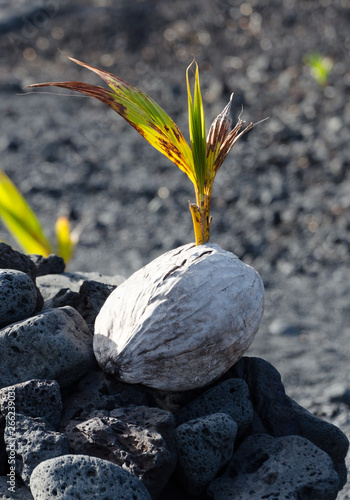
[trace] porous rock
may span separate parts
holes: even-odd
[[[196,496],[203,492],[210,481],[214,479],[222,467],[228,463],[232,456],[237,430],[237,425],[230,416],[224,413],[216,413],[208,416],[192,420],[181,425],[176,429],[176,439],[178,454],[178,472],[188,493]]]
[[[78,293],[84,281],[93,281],[107,285],[118,286],[123,282],[124,278],[118,275],[114,276],[106,276],[99,273],[91,272],[85,273],[72,273],[50,274],[39,276],[37,279],[37,283],[45,302],[45,307],[50,307],[49,301],[55,298],[57,294],[62,295],[64,291],[68,290],[74,293]],[[55,307],[54,303],[50,304]]]
[[[312,414],[293,400],[288,397],[293,409],[293,417],[299,426],[300,430],[300,435],[309,440],[325,452],[332,458],[334,467],[339,477],[339,488],[341,488],[347,483],[347,471],[345,462],[345,458],[349,449],[349,440],[339,428],[332,424]]]
[[[0,475],[0,496],[1,500],[33,500],[33,497],[29,489],[21,483],[17,476],[12,485],[7,481],[10,481],[9,476],[4,475]]]
[[[25,273],[29,275],[34,283],[36,282],[37,271],[35,265],[28,256],[21,253],[15,250],[10,246],[4,243],[0,243],[0,269],[8,269],[17,270]],[[42,309],[43,305],[43,299],[40,292],[36,286],[37,294],[37,300],[36,307],[34,312],[37,313]]]
[[[34,264],[29,257],[15,250],[10,246],[4,243],[0,243],[0,269],[12,269],[24,272],[30,276],[34,282],[36,278],[37,274],[36,268]]]
[[[110,412],[104,411],[95,411],[91,413],[91,418],[86,421],[79,423],[73,421],[69,423],[65,430],[70,443],[70,448],[74,453],[100,457],[118,465],[131,472],[141,480],[146,486],[153,498],[157,497],[166,484],[175,467],[177,457],[175,449],[175,422],[173,416],[168,412],[156,408],[140,407],[133,406],[126,408],[116,408]]]
[[[209,498],[215,500],[260,500],[264,498],[270,498],[275,500],[300,499],[334,500],[337,496],[339,485],[338,476],[333,467],[330,457],[308,440],[299,436],[291,436],[276,438],[265,434],[263,435],[252,435],[245,440],[234,455],[223,476],[212,481],[207,490]]]
[[[300,428],[295,418],[291,403],[285,392],[281,377],[277,370],[269,363],[261,358],[251,357],[243,357],[235,366],[231,368],[225,376],[230,377],[237,377],[245,381],[249,389],[250,399],[251,400],[255,411],[261,421],[264,429],[273,436],[277,437],[287,435],[300,434]],[[257,433],[258,429],[253,427],[252,432]]]
[[[260,432],[260,429],[266,429],[267,433],[275,437],[287,435],[299,435],[307,439],[324,451],[332,458],[335,469],[339,476],[341,487],[346,483],[347,474],[344,460],[348,451],[349,445],[348,439],[340,429],[332,424],[313,415],[285,394],[285,390],[279,373],[271,364],[261,358],[249,357],[244,357],[225,375],[230,376],[237,376],[245,380],[249,388],[250,395],[257,418],[253,420],[253,427],[249,430],[253,433]]]
[[[106,500],[152,500],[148,490],[137,477],[119,466],[100,458],[83,455],[68,455],[47,460],[38,465],[33,471],[30,482],[30,488],[35,500],[71,500],[95,498]]]
[[[238,435],[242,434],[249,426],[253,417],[253,408],[249,396],[249,392],[247,384],[242,379],[228,379],[213,387],[182,408],[176,415],[176,421],[178,425],[185,422],[207,415],[215,413],[226,413],[235,421],[238,427]]]
[[[96,365],[92,348],[92,337],[84,320],[77,311],[70,307],[46,310],[39,314],[30,318],[14,324],[0,330],[0,388],[33,379],[56,379],[62,388],[68,386],[81,377]]]
[[[40,380],[34,379],[11,386],[0,389],[0,409],[2,414],[6,416],[9,410],[15,408],[16,412],[32,417],[40,416],[46,419],[54,428],[59,424],[62,407],[62,403],[60,389],[58,383],[54,380]],[[13,403],[9,405],[9,400]]]
[[[29,275],[20,271],[8,269],[0,270],[0,329],[15,322],[31,316],[34,312],[36,308],[37,297],[37,293],[35,285],[33,281]]]
[[[97,361],[104,370],[122,380],[131,383],[139,383],[162,390],[179,391],[205,386],[222,375],[241,357],[252,341],[258,329],[263,310],[264,289],[261,278],[255,270],[241,262],[234,254],[225,251],[216,245],[208,244],[197,246],[189,244],[166,253],[135,273],[109,296],[96,319],[94,341],[94,350]]]
[[[34,469],[38,464],[47,459],[63,455],[69,453],[69,445],[67,437],[63,434],[56,432],[45,419],[39,417],[33,418],[16,412],[15,419],[15,426],[12,418],[6,417],[5,440],[8,456],[10,456],[11,449],[15,451],[16,472],[22,479],[25,484],[29,486],[30,477]]]
[[[65,268],[65,263],[63,258],[57,255],[52,254],[47,257],[40,255],[32,254],[28,256],[32,261],[35,265],[36,269],[36,275],[37,277],[49,274],[60,274],[64,272]]]
[[[79,416],[79,421],[89,420],[92,410],[105,410],[110,411],[119,406],[127,406],[133,404],[144,406],[149,402],[146,394],[144,388],[127,384],[117,380],[113,377],[105,374],[98,367],[87,374],[65,395],[63,395],[63,411],[60,425],[63,430],[67,426],[70,420],[75,419]]]

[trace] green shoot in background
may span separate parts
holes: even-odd
[[[304,57],[304,62],[311,70],[313,76],[320,86],[324,86],[328,84],[328,79],[333,67],[333,61],[328,57],[322,56],[319,52],[315,52]]]
[[[6,174],[0,168],[0,216],[5,226],[16,241],[22,250],[29,254],[38,254],[46,257],[51,254],[55,253],[63,258],[66,263],[71,259],[77,242],[77,237],[70,232],[69,223],[68,219],[62,216],[57,219],[55,226],[56,246],[52,246],[35,214],[19,191]]]
[[[131,84],[112,74],[98,69],[75,59],[69,58],[76,63],[96,73],[107,83],[111,90],[98,86],[74,81],[33,84],[29,88],[38,87],[55,86],[78,91],[101,101],[109,106],[121,116],[145,138],[148,142],[172,161],[187,175],[194,185],[196,203],[190,203],[190,207],[194,228],[195,237],[197,246],[209,241],[210,211],[211,195],[215,176],[222,163],[237,140],[245,133],[252,129],[255,124],[251,123],[243,129],[244,123],[240,118],[233,129],[230,114],[232,95],[229,103],[213,122],[206,138],[205,121],[199,79],[198,65],[194,60],[187,69],[186,73],[188,96],[189,126],[191,146],[189,146],[179,128],[167,114],[154,100],[141,90]],[[194,94],[192,99],[189,77],[189,70],[195,64],[194,79]]]

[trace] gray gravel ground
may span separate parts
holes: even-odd
[[[69,270],[128,275],[163,252],[193,240],[188,201],[194,198],[191,184],[183,173],[156,151],[110,109],[88,98],[63,96],[59,89],[37,95],[22,95],[22,87],[34,82],[76,80],[100,84],[98,77],[68,61],[58,50],[118,75],[142,88],[158,101],[187,135],[187,106],[185,71],[194,54],[199,64],[207,121],[211,121],[227,102],[231,91],[235,91],[234,110],[236,117],[244,104],[243,118],[249,122],[271,117],[236,145],[219,172],[213,194],[211,241],[234,253],[260,273],[266,286],[266,305],[263,325],[248,353],[266,358],[281,372],[288,394],[312,411],[336,424],[350,437],[350,343],[350,257],[350,161],[349,130],[350,125],[349,0],[247,0],[159,1],[66,0],[2,1],[0,5],[0,163],[32,205],[51,235],[57,214],[67,214],[81,233],[79,246]],[[317,84],[303,58],[316,50],[335,63],[326,86]],[[350,487],[339,494],[339,500],[350,499]],[[0,237],[11,242],[4,229],[0,226]]]

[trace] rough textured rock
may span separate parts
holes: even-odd
[[[347,438],[339,428],[332,424],[315,416],[290,398],[289,397],[294,413],[292,418],[298,423],[300,431],[300,435],[309,440],[325,452],[332,458],[334,467],[338,474],[341,488],[345,485],[347,480],[347,472],[345,462],[345,458],[349,449],[349,442]]]
[[[25,273],[29,275],[35,284],[37,273],[36,268],[34,264],[28,256],[21,253],[15,250],[11,247],[4,243],[0,243],[0,269],[8,269],[17,270]],[[34,313],[38,312],[42,309],[43,305],[43,299],[40,292],[37,287],[37,300],[36,307]]]
[[[244,380],[248,386],[250,396],[254,409],[262,424],[268,433],[276,437],[286,435],[299,434],[300,429],[297,422],[294,417],[294,412],[289,398],[286,396],[284,386],[281,381],[281,377],[277,370],[269,363],[262,359],[251,357],[244,357],[224,376],[229,377],[234,376]],[[256,428],[251,431],[257,432]]]
[[[0,269],[12,269],[16,270],[21,271],[29,275],[34,283],[37,275],[36,267],[35,265],[28,256],[22,253],[15,250],[10,246],[4,243],[0,243]]]
[[[64,308],[47,310],[31,318],[7,327],[0,331],[0,387],[4,387],[35,378],[42,379],[52,379],[57,380],[61,387],[68,386],[77,380],[96,365],[92,349],[92,337],[85,322],[78,312],[69,306]]]
[[[16,462],[16,474],[20,475],[25,484],[29,486],[30,477],[34,469],[38,464],[47,459],[60,456],[69,453],[69,443],[67,437],[63,434],[56,432],[45,419],[39,417],[33,418],[21,414],[16,412],[15,426],[8,424],[8,417],[6,418],[5,439],[6,447],[9,457],[11,450],[15,450]],[[14,422],[11,418],[10,422]]]
[[[60,419],[62,408],[62,403],[59,385],[55,380],[30,380],[28,381],[0,389],[0,409],[2,414],[6,416],[9,408],[8,402],[9,396],[15,394],[15,401],[14,401],[16,412],[32,417],[40,416],[46,419],[53,427],[57,427]]]
[[[34,283],[30,276],[24,272],[8,269],[0,270],[0,329],[15,322],[26,318],[34,314],[36,308],[37,298],[37,291]]]
[[[53,298],[58,294],[62,295],[64,290],[68,290],[72,292],[78,293],[84,281],[94,281],[108,285],[117,286],[123,282],[124,278],[118,275],[114,276],[105,276],[98,273],[90,272],[92,273],[73,273],[51,274],[39,276],[37,280],[37,284],[43,296],[45,303]]]
[[[71,500],[95,498],[106,500],[151,500],[151,496],[140,480],[131,473],[112,463],[99,458],[82,455],[67,455],[60,457],[54,458],[41,463],[35,468],[31,477],[30,488],[35,500],[50,500],[54,498],[58,500]]]
[[[239,376],[248,384],[250,395],[257,418],[253,419],[253,424],[250,431],[256,433],[263,430],[275,437],[287,435],[299,435],[304,437],[327,453],[333,459],[334,467],[339,475],[341,487],[346,483],[346,472],[344,460],[349,448],[349,441],[339,428],[326,421],[316,417],[299,405],[285,394],[284,386],[281,381],[281,377],[277,370],[269,363],[262,359],[253,357],[243,357],[225,376]]]
[[[259,500],[266,498],[277,500],[298,499],[336,500],[339,484],[338,476],[332,466],[332,462],[329,456],[309,441],[299,436],[291,436],[276,438],[266,435],[252,435],[243,442],[231,461],[223,477],[214,480],[209,486],[207,491],[210,499],[217,500]]]
[[[244,264],[234,254],[225,251],[216,245],[208,244],[197,246],[189,244],[164,254],[134,274],[110,295],[96,319],[94,341],[94,350],[97,361],[105,371],[129,383],[139,383],[162,390],[185,390],[205,386],[222,375],[241,357],[252,341],[258,329],[263,310],[264,287],[261,279],[254,269]]]
[[[175,449],[175,422],[173,416],[168,412],[156,408],[140,407],[116,408],[110,412],[104,411],[96,411],[91,413],[91,418],[83,422],[70,422],[65,431],[70,443],[70,449],[75,453],[99,457],[121,466],[135,475],[145,484],[152,497],[156,498],[165,486],[175,467],[177,457]]]
[[[238,435],[242,434],[249,426],[253,417],[253,408],[249,398],[249,393],[247,385],[243,380],[237,379],[229,379],[208,390],[181,409],[176,415],[176,421],[178,425],[197,418],[215,413],[226,413],[235,421],[238,427]]]
[[[176,438],[177,448],[179,456],[178,461],[178,471],[188,493],[197,496],[203,492],[209,483],[215,478],[222,467],[227,464],[232,457],[235,439],[237,432],[237,425],[230,416],[224,413],[217,413],[193,420],[180,425],[176,430]]]
[[[36,275],[37,277],[49,274],[59,274],[64,272],[65,268],[65,263],[62,257],[52,254],[45,258],[41,255],[31,254],[29,257],[35,265],[36,269]]]
[[[70,420],[78,419],[81,421],[87,420],[92,410],[105,410],[110,411],[119,406],[127,406],[133,404],[143,406],[148,404],[148,399],[146,394],[144,388],[127,384],[118,381],[113,377],[107,375],[97,368],[86,375],[65,395],[63,395],[63,409],[60,427],[63,429],[68,424]]]
[[[13,487],[9,482],[9,476],[0,476],[0,496],[1,500],[33,500],[33,496],[28,488],[24,486],[22,482],[20,483],[16,477]]]
[[[6,475],[8,467],[8,458],[6,450],[6,445],[4,439],[4,434],[6,423],[5,417],[0,413],[0,476],[2,475]]]

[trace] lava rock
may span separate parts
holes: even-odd
[[[82,284],[79,290],[79,300],[76,306],[76,308],[88,324],[93,329],[96,317],[100,311],[101,308],[110,294],[115,290],[117,286],[98,282],[91,280],[85,280]]]
[[[226,413],[235,421],[238,427],[238,435],[242,434],[249,426],[253,418],[253,408],[249,396],[249,392],[247,384],[243,380],[237,379],[229,379],[213,387],[185,406],[176,414],[176,421],[178,425],[203,416],[215,413]]]
[[[25,484],[29,486],[30,477],[35,467],[44,460],[69,453],[69,445],[67,437],[63,434],[56,432],[45,419],[39,417],[33,418],[26,416],[16,412],[15,419],[15,425],[13,425],[13,420],[9,415],[6,417],[5,440],[7,452],[10,458],[11,452],[15,452],[16,473],[20,476]]]
[[[0,388],[36,378],[57,380],[61,387],[67,387],[97,365],[92,350],[92,337],[85,322],[78,312],[68,306],[63,308],[47,310],[33,317],[9,326],[0,331]]]
[[[6,450],[6,445],[4,439],[4,433],[6,424],[6,420],[4,416],[0,413],[0,476],[2,475],[6,475],[6,474],[8,470],[8,458]]]
[[[186,422],[176,428],[176,438],[178,454],[178,471],[188,493],[194,495],[198,495],[204,491],[207,486],[216,476],[222,467],[228,463],[232,456],[237,430],[237,425],[230,416],[224,413],[217,413]]]
[[[248,386],[251,400],[258,419],[270,435],[277,437],[287,435],[300,435],[300,428],[296,420],[290,399],[286,396],[284,387],[279,373],[272,365],[263,359],[252,357],[244,357],[225,375],[229,377],[235,376],[245,381]],[[253,428],[251,431],[257,433],[258,428]]]
[[[348,439],[340,429],[334,425],[312,414],[289,397],[294,413],[293,417],[299,426],[300,430],[300,435],[309,440],[315,445],[328,454],[333,461],[334,467],[338,474],[340,483],[339,487],[341,488],[347,483],[347,472],[345,462],[345,458],[349,448],[349,443]]]
[[[26,318],[32,315],[36,309],[37,297],[37,293],[35,285],[33,281],[28,274],[20,271],[8,269],[0,270],[0,329],[15,322]]]
[[[156,408],[140,407],[133,407],[129,408],[117,408],[109,413],[105,411],[92,412],[90,420],[79,423],[72,421],[65,430],[70,443],[70,448],[74,453],[100,457],[118,465],[131,472],[143,482],[152,496],[156,498],[165,486],[175,467],[177,456],[175,450],[175,421],[170,413]],[[163,438],[161,432],[166,435],[167,441]]]
[[[99,458],[82,455],[69,455],[53,458],[39,464],[33,471],[30,482],[30,488],[35,500],[50,500],[54,498],[58,500],[75,500],[79,498],[97,498],[105,500],[144,500],[151,500],[151,496],[140,480],[132,474],[115,464]]]
[[[63,258],[54,254],[49,255],[48,257],[43,257],[42,255],[32,254],[29,257],[35,265],[36,269],[36,275],[37,277],[49,274],[60,274],[64,272],[65,268],[65,263]]]
[[[28,274],[31,278],[35,285],[36,280],[37,272],[35,265],[29,257],[15,250],[11,247],[4,243],[0,243],[0,269],[10,269],[20,271]],[[37,300],[36,307],[34,313],[38,312],[42,309],[43,305],[43,299],[41,295],[40,291],[36,286],[37,294]]]
[[[37,284],[41,292],[45,302],[45,307],[47,308],[52,306],[55,307],[55,303],[48,303],[49,300],[54,299],[57,294],[62,294],[62,290],[69,290],[72,292],[79,293],[81,286],[84,281],[93,281],[107,285],[118,286],[123,282],[124,278],[120,276],[105,276],[98,273],[90,272],[92,273],[73,273],[51,274],[39,276],[37,280]]]
[[[345,485],[347,475],[344,460],[349,447],[349,441],[340,429],[332,424],[313,415],[286,395],[280,374],[272,365],[263,359],[251,357],[244,357],[228,372],[227,376],[238,376],[246,381],[257,417],[254,421],[250,433],[259,432],[264,429],[271,435],[276,437],[290,435],[298,435],[304,437],[330,455],[333,460],[335,469],[339,475],[341,485]]]
[[[9,399],[15,398],[13,404],[17,412],[34,418],[40,416],[48,421],[52,426],[56,428],[59,422],[62,409],[62,403],[60,389],[58,383],[53,380],[40,380],[34,379],[11,386],[0,389],[0,406],[1,412],[5,417],[12,406],[9,406]]]
[[[68,392],[63,395],[63,410],[60,424],[60,428],[64,429],[72,419],[83,421],[88,419],[92,410],[105,410],[110,411],[119,406],[127,406],[132,404],[141,405],[148,405],[148,398],[144,389],[140,386],[136,386],[117,381],[114,377],[106,375],[99,369],[89,371],[75,386],[71,386]]]
[[[28,488],[24,486],[22,482],[21,483],[16,476],[13,486],[9,482],[9,476],[4,476],[0,475],[0,496],[1,500],[33,500],[33,497]]]
[[[29,257],[15,250],[10,246],[4,243],[0,243],[0,269],[11,269],[20,271],[25,273],[29,275],[34,283],[37,275],[36,266]]]
[[[276,500],[301,499],[334,500],[337,496],[339,485],[339,479],[329,456],[309,441],[299,436],[290,436],[277,438],[267,435],[252,435],[245,440],[234,455],[228,467],[223,476],[212,481],[207,490],[209,498],[215,500],[260,500],[264,498],[272,498]]]

